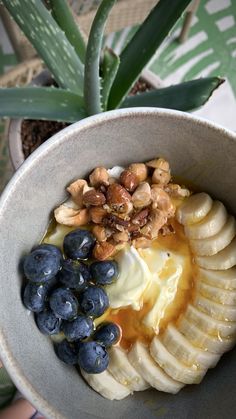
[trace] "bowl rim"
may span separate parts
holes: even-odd
[[[34,164],[48,152],[53,152],[54,147],[63,142],[65,135],[76,132],[83,131],[91,127],[106,123],[106,121],[121,119],[127,119],[127,117],[143,117],[146,115],[150,115],[158,117],[167,116],[171,116],[181,120],[191,121],[195,124],[200,125],[227,136],[231,140],[235,142],[236,147],[236,133],[220,125],[197,116],[180,111],[172,110],[163,108],[143,107],[120,109],[106,112],[96,115],[88,117],[65,128],[50,138],[29,156],[13,175],[1,195],[0,200],[0,223],[2,218],[2,214],[15,188],[20,180],[24,177]],[[13,349],[8,347],[7,337],[0,331],[0,355],[4,365],[12,380],[26,398],[47,417],[61,419],[67,419],[63,416],[41,396],[37,393],[34,387],[23,373],[14,356]]]

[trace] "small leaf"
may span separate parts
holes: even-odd
[[[120,65],[110,93],[110,96],[108,106],[109,109],[114,109],[119,106],[123,98],[127,95],[143,69],[148,63],[155,53],[157,49],[168,34],[191,0],[160,0],[134,35],[122,52],[120,58]]]
[[[27,119],[39,119],[61,121],[70,122],[74,122],[84,118],[87,116],[83,105],[83,99],[78,95],[63,89],[59,89],[48,87],[26,87],[20,88],[0,88],[0,117],[23,118],[27,115]]]
[[[112,84],[117,73],[120,61],[118,56],[110,49],[106,48],[104,52],[104,56],[102,64],[102,76],[103,74],[102,83],[102,95],[103,109],[106,110],[107,108],[107,104],[110,91]]]
[[[63,0],[49,0],[52,12],[52,15],[60,27],[64,32],[71,45],[73,45],[77,54],[83,64],[85,60],[86,47],[83,35],[80,31],[78,24],[76,23],[74,19],[67,1]]]
[[[89,36],[87,47],[85,63],[84,97],[85,101],[85,105],[88,113],[90,115],[96,114],[102,112],[101,100],[100,95],[100,81],[99,72],[100,56],[102,45],[103,36],[104,30],[108,15],[116,0],[103,0],[98,9],[94,19],[92,25]]]
[[[211,78],[205,78],[194,80],[165,88],[157,89],[127,97],[121,105],[120,108],[135,107],[159,107],[187,111],[195,109],[205,104],[212,94],[225,80],[216,76]]]
[[[83,65],[72,46],[65,35],[46,8],[41,0],[16,0],[2,0],[4,5],[29,40],[35,48],[40,56],[51,71],[56,81],[60,87],[66,88],[81,95],[83,91]]]

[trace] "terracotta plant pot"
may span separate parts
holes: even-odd
[[[23,162],[24,162],[25,158],[22,147],[21,131],[22,123],[23,119],[13,119],[10,121],[8,135],[9,151],[10,157],[14,170],[17,170]],[[143,70],[141,75],[141,79],[146,82],[151,86],[155,88],[161,87],[163,83],[158,76],[157,76],[152,72],[148,70]],[[48,85],[52,81],[49,71],[45,70],[41,73],[34,79],[32,84],[40,86],[44,85]]]

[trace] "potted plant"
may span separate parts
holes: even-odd
[[[108,15],[116,0],[103,0],[97,10],[89,35],[87,45],[80,29],[74,20],[66,0],[48,0],[51,11],[40,1],[23,0],[19,2],[14,0],[3,0],[3,3],[34,47],[50,71],[52,76],[50,81],[48,75],[43,80],[41,74],[39,82],[42,86],[19,87],[4,89],[0,89],[0,117],[20,118],[63,122],[59,129],[65,127],[64,123],[71,123],[101,112],[112,109],[142,106],[171,108],[186,111],[196,108],[204,104],[223,80],[217,77],[203,78],[164,88],[156,88],[134,95],[128,95],[131,89],[145,67],[191,0],[160,0],[152,10],[119,56],[109,49],[102,50],[103,34]],[[11,150],[18,150],[18,159],[15,163],[15,167],[20,165],[24,158],[22,151],[21,138],[22,119],[17,119],[10,124]],[[15,146],[17,135],[20,142]]]

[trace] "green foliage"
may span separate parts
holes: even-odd
[[[51,7],[52,15],[55,20],[58,24],[62,30],[64,30],[66,36],[68,40],[74,48],[81,61],[83,64],[85,60],[86,48],[84,37],[74,19],[69,6],[67,2],[63,0],[48,0]]]
[[[59,87],[55,88],[45,87],[40,88],[36,87],[0,89],[0,117],[19,117],[35,119],[43,119],[73,122],[108,109],[132,106],[158,106],[183,110],[191,110],[204,104],[214,91],[224,80],[215,77],[197,80],[129,97],[126,97],[134,83],[159,46],[165,38],[191,0],[160,0],[130,40],[119,57],[112,51],[108,49],[102,50],[103,34],[108,15],[116,0],[102,0],[94,19],[86,46],[81,32],[74,20],[66,0],[46,0],[52,10],[47,9],[41,0],[1,0],[9,12],[33,45],[51,72]]]
[[[20,88],[5,88],[0,89],[0,110],[0,117],[8,116],[13,118],[22,117],[29,119],[43,119],[60,121],[73,122],[77,121],[86,117],[86,113],[83,107],[83,100],[79,95],[63,89],[52,87],[32,87]]]
[[[122,108],[133,107],[158,107],[176,109],[183,111],[188,111],[202,106],[209,98],[213,91],[221,85],[224,81],[223,79],[216,77],[199,79],[164,88],[162,88],[139,94],[126,98],[122,104]]]

